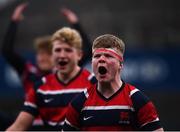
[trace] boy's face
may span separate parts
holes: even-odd
[[[36,54],[36,61],[38,66],[41,71],[48,71],[52,70],[53,66],[52,58],[51,54],[47,52],[48,51],[41,49],[43,50],[38,50]]]
[[[78,67],[78,63],[82,56],[81,52],[77,49],[73,47],[72,47],[66,43],[64,42],[58,41],[60,40],[56,40],[51,44],[53,44],[52,53],[53,62],[55,63],[56,68],[60,73],[64,74],[68,74],[72,72],[75,68],[77,65]]]
[[[92,65],[93,71],[96,77],[99,82],[110,82],[114,80],[117,75],[119,76],[120,72],[120,69],[123,67],[120,65],[120,61],[119,59],[116,55],[112,53],[107,51],[106,48],[103,48],[104,49],[105,49],[105,50],[97,51],[96,53],[96,50],[93,54],[92,61]],[[100,48],[98,49],[102,49],[102,48]]]

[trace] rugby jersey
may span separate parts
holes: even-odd
[[[14,49],[15,45],[15,37],[16,35],[19,22],[11,20],[7,31],[3,41],[2,50],[2,54],[10,65],[14,68],[20,76],[21,78],[23,76],[22,80],[23,84],[23,86],[25,93],[25,97],[27,92],[28,91],[33,87],[35,79],[36,80],[37,80],[42,77],[42,73],[38,67],[31,64],[21,56],[19,55],[21,54],[16,53]],[[85,51],[85,53],[82,59],[79,64],[81,66],[85,64],[91,54],[91,43],[87,35],[82,28],[80,23],[75,23],[71,25],[71,26],[78,30],[82,37],[84,43],[83,47],[83,51]],[[42,121],[38,118],[32,123],[35,125],[41,125],[42,123]],[[48,73],[44,73],[43,71],[43,75],[48,74],[50,71]]]
[[[35,66],[30,63],[26,63],[25,66],[22,76],[22,79],[25,92],[25,97],[27,92],[28,94],[28,90],[34,87],[34,82],[42,77],[42,75],[40,73],[39,69]]]
[[[83,92],[72,101],[69,106],[66,115],[65,123],[63,127],[64,130],[79,130],[88,131],[86,130],[93,131],[116,131],[147,130],[151,130],[149,131],[155,130],[161,127],[157,112],[152,102],[141,92],[138,89],[131,85],[123,82],[123,84],[119,90],[108,99],[104,97],[101,93],[99,93],[96,86],[92,87],[87,92]]]
[[[22,76],[22,81],[25,95],[25,99],[27,98],[28,94],[28,92],[32,90],[34,87],[34,83],[35,81],[40,79],[43,76],[38,67],[37,69],[37,66],[35,66],[29,62],[26,62],[25,65]],[[39,115],[37,115],[33,122],[33,126],[36,126],[43,125],[43,122]]]
[[[49,126],[53,126],[51,127],[56,129],[53,130],[61,129],[61,128],[64,123],[65,115],[67,108],[68,105],[72,99],[73,98],[78,94],[82,92],[93,85],[96,80],[93,74],[92,74],[88,71],[84,69],[81,69],[79,73],[72,79],[68,82],[70,83],[65,84],[58,79],[57,74],[50,74],[42,78],[41,81],[36,82],[36,90],[32,89],[29,93],[24,104],[24,108],[23,110],[30,113],[35,116],[39,113],[39,114],[43,120],[45,125]]]

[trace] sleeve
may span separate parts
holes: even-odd
[[[91,59],[92,51],[91,42],[87,34],[82,27],[80,23],[76,23],[72,25],[72,27],[79,31],[80,34],[82,38],[83,42],[83,57],[79,63],[80,66],[82,66],[87,63],[87,61]]]
[[[95,73],[91,73],[88,77],[88,81],[93,85],[97,83],[97,80],[94,74]]]
[[[63,127],[63,130],[68,131],[80,130],[81,125],[80,124],[80,117],[81,111],[85,102],[87,98],[87,91],[85,91],[81,93],[76,97],[74,98],[70,104],[69,103],[68,109],[66,114],[65,123]]]
[[[69,104],[67,114],[66,112],[66,117],[65,122],[63,126],[63,130],[68,131],[72,131],[79,130],[79,114],[71,104]]]
[[[16,53],[15,54],[14,47],[14,43],[17,31],[18,22],[12,21],[11,22],[8,28],[7,33],[6,33],[3,41],[2,52],[3,55],[10,65],[17,71],[20,76],[22,75],[24,68],[26,63],[24,59]]]
[[[28,112],[29,113],[33,115],[33,116],[37,116],[39,113],[38,114],[38,109],[36,97],[36,93],[34,89],[32,88],[30,89],[29,89],[27,94],[26,95],[24,105],[22,109],[22,111]]]
[[[133,101],[133,106],[135,110],[137,119],[138,128],[140,128],[140,130],[147,131],[151,131],[156,130],[160,128],[162,128],[162,126],[161,126],[157,111],[155,107],[152,102],[153,101],[150,101],[148,97],[143,94],[143,93],[136,89],[135,89],[132,95],[131,94],[132,103]]]

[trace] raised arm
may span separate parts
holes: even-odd
[[[22,75],[25,65],[25,61],[19,54],[15,53],[14,48],[15,39],[17,31],[17,28],[20,21],[22,21],[23,17],[23,12],[27,6],[27,3],[23,3],[23,4],[18,5],[15,9],[12,15],[10,24],[9,26],[3,42],[2,51],[2,53],[5,58],[11,66],[13,66],[20,76],[21,75]]]
[[[91,42],[87,34],[82,27],[76,14],[76,13],[71,10],[67,8],[63,8],[62,7],[61,12],[65,17],[69,23],[70,23],[72,27],[79,31],[80,34],[83,40],[83,50],[84,54],[82,59],[79,64],[81,66],[82,66],[88,62],[88,60],[90,60],[92,52],[90,51],[92,51],[91,46]]]

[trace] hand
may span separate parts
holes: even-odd
[[[72,24],[74,24],[78,22],[79,21],[77,16],[74,12],[67,8],[61,8],[61,13],[65,16],[69,23],[70,22]]]
[[[28,5],[27,1],[26,3],[23,3],[17,6],[14,11],[12,16],[12,20],[15,21],[22,21],[24,17],[23,14],[24,11]]]

